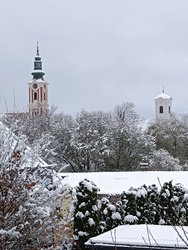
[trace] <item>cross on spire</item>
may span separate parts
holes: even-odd
[[[39,42],[37,40],[37,51],[36,55],[39,56],[40,56],[39,53]]]

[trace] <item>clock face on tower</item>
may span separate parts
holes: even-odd
[[[35,83],[34,85],[33,83],[33,88],[36,89],[37,89],[38,85]]]

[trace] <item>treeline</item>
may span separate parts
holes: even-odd
[[[88,112],[83,110],[74,117],[70,115],[66,115],[62,113],[56,113],[53,107],[48,113],[41,116],[30,116],[26,114],[20,117],[12,116],[8,115],[4,117],[4,123],[10,127],[17,134],[23,134],[27,136],[29,145],[34,148],[38,147],[38,153],[49,164],[56,164],[56,169],[66,171],[82,172],[85,171],[132,171],[139,170],[139,163],[144,162],[149,163],[149,170],[183,170],[187,168],[188,152],[188,115],[176,116],[174,115],[170,121],[147,121],[142,119],[136,114],[133,103],[124,103],[115,107],[113,111],[106,113],[101,111],[93,112]]]
[[[75,204],[74,221],[74,249],[85,249],[84,244],[89,238],[112,229],[118,225],[129,224],[147,224],[181,226],[188,226],[188,201],[187,192],[181,184],[173,185],[171,181],[165,183],[159,188],[155,185],[148,186],[144,185],[138,188],[131,188],[121,194],[121,200],[114,204],[113,204],[106,198],[98,199],[97,195],[99,190],[95,184],[86,179],[79,183],[76,192],[77,200]]]

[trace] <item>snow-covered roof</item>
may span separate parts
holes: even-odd
[[[161,249],[161,247],[167,247],[176,249],[179,248],[188,248],[184,241],[183,241],[179,235],[180,234],[187,243],[187,239],[184,233],[184,231],[187,235],[188,229],[187,225],[183,230],[179,227],[173,228],[172,226],[162,225],[122,225],[113,229],[98,236],[94,237],[87,241],[86,245],[99,246],[103,246],[105,250],[105,246],[126,246],[128,247],[133,246],[148,247],[150,250],[152,246],[158,248],[156,249]]]
[[[29,83],[34,83],[35,82],[40,83],[44,83],[48,84],[44,79],[43,81],[40,77],[39,79],[35,79],[28,82]]]
[[[44,71],[42,70],[36,70],[32,71],[32,73],[44,73]]]
[[[65,173],[60,175],[65,178],[63,178],[63,183],[68,184],[73,187],[76,187],[80,182],[86,178],[94,182],[100,190],[99,193],[106,194],[120,194],[124,191],[126,191],[131,187],[137,188],[145,184],[148,185],[156,184],[159,188],[165,182],[173,181],[173,185],[180,183],[188,190],[188,171],[138,171],[136,172],[107,172],[73,173]]]
[[[159,98],[167,99],[171,99],[173,98],[165,93],[161,93],[161,94],[154,98],[154,100],[158,99]]]

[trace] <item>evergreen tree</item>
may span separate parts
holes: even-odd
[[[74,220],[74,249],[84,250],[85,249],[84,244],[89,238],[94,236],[100,233],[100,228],[99,221],[100,223],[99,214],[99,210],[98,206],[97,193],[99,190],[95,184],[91,181],[84,179],[84,180],[80,182],[76,189],[76,196],[77,200],[75,205]]]
[[[162,217],[162,219],[165,223],[166,224],[179,225],[179,223],[182,223],[182,217],[184,214],[184,200],[185,192],[184,188],[180,185],[177,185],[173,186],[172,181],[168,182],[165,182],[162,187],[161,189],[160,196],[160,213]]]
[[[136,199],[136,190],[132,188],[130,188],[129,191],[126,192],[124,191],[121,197],[121,199],[125,212],[124,223],[127,224],[137,224],[138,218],[137,208]]]
[[[159,217],[158,202],[158,190],[155,184],[147,187],[145,184],[137,189],[136,196],[137,210],[138,220],[138,224],[144,224],[142,223],[153,224],[158,224]]]
[[[138,224],[143,224],[148,222],[148,194],[146,185],[139,187],[135,193],[136,197],[137,210]]]
[[[147,187],[148,196],[148,200],[147,209],[145,212],[147,219],[147,223],[150,224],[158,224],[160,219],[159,202],[159,191],[156,185],[154,184]]]

